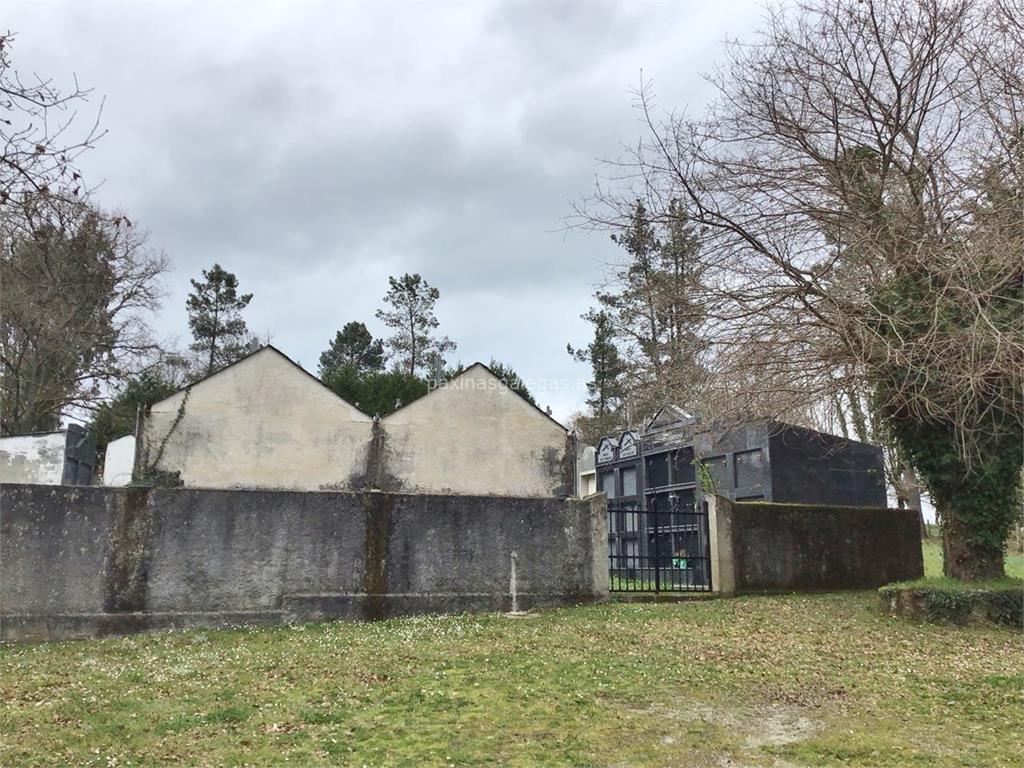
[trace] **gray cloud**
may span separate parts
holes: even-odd
[[[110,133],[84,163],[89,179],[105,179],[97,197],[107,207],[122,207],[151,232],[152,243],[165,249],[176,267],[167,280],[168,301],[156,324],[164,335],[184,337],[187,280],[216,260],[237,273],[244,289],[256,293],[247,317],[253,330],[272,333],[276,344],[311,369],[333,331],[350,319],[372,320],[390,274],[417,270],[442,291],[438,314],[462,361],[497,357],[537,381],[566,380],[568,389],[537,393],[563,419],[583,402],[587,369],[566,357],[565,342],[584,343],[590,331],[578,317],[588,306],[598,264],[616,256],[608,237],[560,230],[570,202],[592,188],[597,158],[615,155],[641,131],[627,93],[642,70],[656,81],[662,105],[698,105],[708,94],[699,76],[716,55],[720,39],[745,33],[760,14],[754,3],[515,2],[471,5],[361,4],[295,6],[36,3],[7,5],[5,23],[18,34],[14,58],[19,69],[68,80],[72,72],[107,98],[103,121]]]

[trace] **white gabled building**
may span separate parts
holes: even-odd
[[[348,403],[274,347],[268,346],[152,406],[146,418],[139,457],[140,475],[180,481],[185,487],[317,490],[351,490],[376,489],[399,492],[525,496],[568,496],[574,493],[574,447],[567,429],[503,384],[488,368],[478,362],[420,399],[377,421]]]

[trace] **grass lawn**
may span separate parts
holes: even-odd
[[[942,542],[940,534],[935,530],[930,538],[922,540],[923,549],[925,576],[929,578],[943,576],[943,563]],[[1005,560],[1005,569],[1007,577],[1018,578],[1024,578],[1024,554],[1009,554]]]
[[[435,765],[754,766],[1017,766],[1024,737],[1024,647],[1019,634],[1007,630],[917,625],[880,616],[874,592],[807,596],[755,597],[653,605],[613,604],[547,611],[523,620],[494,615],[415,618],[368,624],[320,624],[263,630],[197,631],[0,648],[0,766],[269,765],[431,766]]]

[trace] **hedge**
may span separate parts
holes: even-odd
[[[1024,629],[1024,580],[1009,578],[986,582],[965,582],[942,578],[933,578],[887,585],[878,589],[882,610],[889,614],[933,623],[968,624],[993,624]]]

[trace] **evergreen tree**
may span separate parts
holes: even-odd
[[[383,371],[385,356],[382,341],[374,339],[363,322],[353,321],[346,324],[330,343],[328,349],[322,353],[319,363],[319,374],[321,379],[345,366],[351,366],[361,373]]]
[[[385,416],[428,393],[429,387],[427,380],[401,370],[383,371],[359,371],[354,365],[345,365],[328,372],[323,378],[324,384],[345,400],[369,415]]]
[[[159,370],[149,370],[130,380],[122,392],[110,401],[99,406],[88,426],[89,432],[96,441],[98,447],[102,452],[108,443],[119,438],[135,433],[137,415],[140,407],[144,409],[150,405],[171,395],[180,388],[180,384]]]
[[[698,359],[707,348],[699,333],[704,317],[697,295],[701,288],[700,242],[696,232],[678,203],[669,203],[666,226],[656,225],[642,201],[635,201],[630,219],[621,233],[612,236],[613,241],[624,249],[628,258],[608,274],[606,288],[595,295],[612,338],[621,350],[622,361],[632,396],[643,412],[650,412],[667,402],[693,403],[699,399],[704,374]]]
[[[389,290],[384,299],[391,309],[377,310],[376,316],[395,332],[387,341],[387,345],[407,374],[414,376],[420,370],[426,370],[446,353],[455,349],[457,345],[446,337],[437,338],[433,334],[439,324],[434,314],[434,306],[440,295],[438,289],[431,286],[417,274],[404,274],[401,278],[389,277]]]
[[[238,294],[238,282],[236,276],[215,263],[210,269],[202,271],[203,281],[190,280],[194,291],[189,295],[186,303],[191,331],[195,341],[189,348],[203,359],[203,374],[207,376],[250,352],[248,328],[240,313],[250,304],[253,294]]]
[[[616,411],[626,394],[623,379],[627,368],[614,341],[614,336],[608,313],[592,310],[583,317],[594,324],[594,340],[585,348],[574,350],[570,344],[566,349],[576,360],[589,363],[592,371],[592,379],[587,384],[589,396],[587,404],[594,416],[605,417]]]

